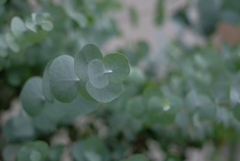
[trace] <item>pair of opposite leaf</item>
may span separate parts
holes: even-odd
[[[124,55],[116,53],[110,54],[104,57],[100,51],[95,45],[91,44],[86,44],[75,56],[75,58],[66,55],[60,56],[51,62],[49,69],[49,82],[52,95],[59,101],[66,103],[73,101],[80,92],[83,97],[87,99],[92,98],[92,100],[96,100],[99,102],[109,102],[118,97],[119,97],[122,92],[122,82],[126,79],[130,72],[129,61]]]
[[[122,91],[122,81],[128,76],[130,69],[128,59],[121,54],[110,54],[104,57],[96,46],[92,44],[88,44],[83,47],[81,51],[76,54],[75,59],[71,56],[65,55],[60,56],[48,63],[44,71],[43,78],[39,77],[33,77],[26,82],[21,92],[20,96],[23,107],[28,114],[32,116],[38,115],[42,108],[49,104],[53,106],[70,107],[79,108],[81,105],[82,113],[87,113],[96,108],[96,101],[101,102],[109,102],[121,95]],[[102,88],[97,88],[100,83],[102,86],[102,80],[100,75],[104,74],[107,79],[107,84]],[[102,63],[102,67],[100,71],[99,66],[95,67],[95,62]],[[102,74],[102,68],[105,70]],[[95,76],[91,73],[97,74]],[[93,68],[90,64],[93,64]],[[90,78],[95,80],[90,80]]]

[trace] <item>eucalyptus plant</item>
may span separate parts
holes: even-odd
[[[1,96],[7,100],[8,91],[12,90],[11,97],[16,96],[19,92],[22,108],[18,114],[7,120],[2,127],[2,134],[0,142],[0,160],[7,161],[61,161],[66,155],[74,161],[145,161],[154,160],[150,154],[151,148],[148,143],[154,141],[165,154],[164,161],[179,161],[186,160],[186,152],[190,147],[200,148],[210,141],[215,147],[215,154],[209,159],[218,161],[221,156],[218,150],[222,145],[227,143],[231,144],[233,150],[238,145],[240,128],[240,79],[239,71],[240,57],[240,45],[233,47],[223,43],[219,52],[211,45],[187,49],[174,42],[168,42],[160,48],[154,55],[150,55],[150,48],[146,41],[141,40],[125,46],[110,54],[102,54],[99,47],[111,37],[118,34],[117,27],[110,11],[120,8],[119,2],[114,0],[85,1],[69,0],[50,1],[40,0],[33,1],[0,0],[0,14],[5,15],[0,20],[2,25],[0,39],[0,76]],[[217,5],[212,1],[208,4],[218,8],[204,12],[206,1],[198,2],[202,16],[200,20],[208,24],[203,23],[203,33],[212,33],[212,25],[204,18],[216,21],[223,17],[237,18],[234,9],[230,12],[225,11],[225,6],[234,7],[235,2],[228,2],[222,1]],[[155,22],[158,26],[163,22],[164,12],[164,0],[157,0]],[[67,143],[55,143],[53,138],[63,131],[67,132]],[[138,22],[137,11],[132,5],[129,9],[132,25],[136,26]],[[2,110],[9,105],[2,105],[0,96],[0,104]],[[233,160],[233,151],[228,160]],[[222,5],[226,3],[230,5]]]

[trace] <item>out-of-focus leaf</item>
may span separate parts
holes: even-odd
[[[24,110],[31,116],[35,116],[39,114],[41,111],[43,107],[45,102],[45,98],[42,91],[42,78],[38,77],[34,77],[30,79],[29,79],[24,86],[21,92],[20,97]]]
[[[8,32],[8,34],[7,32],[5,36],[6,40],[6,41],[9,47],[13,52],[18,53],[20,51],[20,47],[19,46],[16,42],[16,40],[14,36],[11,32]]]
[[[47,31],[51,31],[53,28],[53,23],[51,21],[47,20],[47,21],[42,22],[41,26],[43,30]]]
[[[30,142],[25,144],[25,145],[21,147],[17,155],[17,161],[44,161],[44,160],[47,156],[49,151],[49,147],[48,147],[47,143],[46,143],[42,141],[37,141],[33,142]]]
[[[14,17],[11,22],[11,28],[12,32],[14,35],[15,36],[18,38],[19,37],[26,31],[26,28],[24,23],[21,18],[17,17]]]
[[[73,146],[72,151],[73,158],[77,161],[93,161],[88,159],[98,159],[101,161],[108,161],[110,160],[109,156],[109,152],[105,144],[99,139],[95,137],[90,137],[83,140],[82,140],[75,142]],[[90,157],[89,155],[95,155]],[[93,145],[95,146],[92,146]]]

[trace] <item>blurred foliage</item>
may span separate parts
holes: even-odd
[[[216,30],[216,28],[219,22],[226,22],[235,25],[240,23],[240,4],[239,6],[240,1],[238,0],[189,0],[187,4],[180,9],[175,13],[174,18],[183,24],[191,28],[198,33],[206,37],[210,37]],[[193,8],[198,11],[197,12],[197,18],[191,18],[191,13],[190,13]]]
[[[98,48],[113,36],[119,35],[116,21],[112,16],[112,12],[120,8],[121,4],[116,0],[89,0],[79,1],[75,0],[61,1],[33,0],[35,1],[0,0],[1,27],[0,32],[0,106],[2,112],[10,107],[9,102],[21,92],[20,97],[23,107],[17,115],[10,118],[2,127],[0,146],[1,153],[0,160],[7,161],[55,161],[62,160],[67,155],[74,161],[147,161],[151,159],[149,141],[154,140],[165,154],[164,161],[180,161],[186,159],[186,150],[192,147],[201,148],[210,141],[214,146],[214,153],[210,160],[219,160],[220,154],[218,150],[223,144],[230,144],[232,149],[229,160],[233,160],[234,150],[239,140],[240,126],[240,45],[230,46],[226,43],[222,44],[218,52],[211,43],[204,46],[197,46],[187,50],[175,41],[170,41],[163,45],[159,45],[159,50],[151,56],[149,43],[141,40],[118,49],[119,54],[115,53],[104,56]],[[214,30],[219,20],[237,24],[239,11],[236,0],[214,0],[208,1],[202,0],[194,3],[198,9],[200,17],[197,26],[193,25],[188,16],[188,6],[176,13],[175,17],[183,23],[194,28],[200,33],[209,36]],[[162,24],[164,15],[164,0],[158,0],[156,6],[154,22],[157,26]],[[129,15],[133,26],[138,25],[138,14],[133,5],[129,10]],[[54,142],[54,138],[62,133],[66,131],[67,139],[61,138],[64,143]],[[129,74],[128,59],[131,69]]]
[[[68,1],[53,1],[37,0],[29,1],[25,0],[21,1],[15,0],[9,0],[5,2],[3,1],[0,7],[0,11],[1,17],[0,22],[1,26],[0,33],[0,65],[1,85],[3,88],[9,88],[13,91],[7,96],[0,97],[1,108],[6,108],[10,105],[6,98],[7,97],[11,98],[15,95],[19,93],[19,89],[28,78],[33,75],[41,75],[44,67],[48,61],[60,55],[66,54],[73,55],[85,44],[90,42],[100,46],[107,40],[113,36],[117,36],[119,32],[117,28],[115,20],[110,16],[112,11],[120,8],[122,6],[116,1],[111,0],[91,1],[93,0],[79,1],[70,0]]]

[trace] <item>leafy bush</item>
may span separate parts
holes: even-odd
[[[231,47],[224,43],[219,52],[211,45],[193,48],[187,50],[174,42],[169,42],[159,49],[159,53],[150,56],[150,48],[147,43],[141,40],[127,47],[120,48],[117,52],[103,55],[97,46],[100,46],[111,37],[119,34],[115,20],[111,17],[111,11],[121,6],[116,0],[101,0],[97,1],[87,0],[50,1],[40,0],[32,1],[2,0],[0,4],[0,13],[4,15],[0,22],[2,26],[0,38],[0,60],[1,64],[0,81],[1,91],[0,99],[1,111],[6,110],[14,97],[19,95],[23,107],[17,115],[12,117],[3,125],[2,130],[3,135],[0,146],[2,152],[1,159],[5,161],[50,161],[67,160],[67,156],[76,161],[147,161],[151,159],[149,141],[154,140],[165,153],[165,161],[178,161],[186,159],[186,152],[189,147],[201,148],[210,140],[217,150],[224,143],[230,143],[235,147],[240,129],[240,112],[239,108],[240,96],[240,77],[239,73],[240,65],[240,46]],[[159,0],[156,6],[155,22],[158,26],[163,20],[163,1]],[[130,8],[130,14],[133,25],[137,25],[137,13],[134,8]],[[220,155],[216,149],[217,157],[212,156],[211,160],[219,160]],[[58,135],[66,136],[56,142]],[[207,31],[212,29],[207,26]]]

